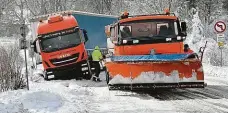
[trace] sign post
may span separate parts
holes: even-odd
[[[22,18],[22,26],[21,24],[20,30],[22,38],[22,48],[24,49],[25,61],[25,68],[26,70],[25,71],[27,83],[27,90],[29,90],[29,84],[28,75],[27,60],[27,56],[26,49],[27,51],[26,38],[26,34],[25,30],[26,26],[25,23],[25,19]],[[23,18],[23,11],[24,9],[22,0],[21,1],[21,15]]]
[[[221,51],[221,68],[223,64],[222,51],[222,50],[225,44],[225,37],[224,33],[226,29],[226,25],[223,21],[219,21],[215,23],[214,28],[217,33],[217,42],[219,47]]]

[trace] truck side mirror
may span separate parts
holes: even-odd
[[[110,38],[111,36],[111,29],[114,28],[109,25],[108,25],[106,26],[105,27],[105,33],[107,38]]]
[[[36,40],[31,44],[31,48],[33,48],[33,51],[36,53],[38,53],[36,45]]]
[[[186,36],[187,36],[187,26],[186,22],[181,22],[181,28],[182,30],[181,35]]]
[[[85,29],[82,29],[84,35],[85,41],[86,43],[88,41],[88,37],[87,32]]]

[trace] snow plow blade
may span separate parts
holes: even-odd
[[[205,88],[204,80],[204,76],[202,64],[195,54],[170,54],[168,55],[153,55],[127,56],[123,56],[113,57],[110,62],[106,62],[107,72],[107,81],[110,90],[138,90],[147,89],[170,88]]]

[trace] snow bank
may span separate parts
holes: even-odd
[[[192,77],[188,78],[179,78],[179,72],[177,70],[173,70],[170,74],[171,75],[166,75],[165,73],[161,72],[152,72],[154,71],[148,72],[143,72],[137,77],[133,79],[132,79],[128,77],[126,77],[126,78],[120,75],[116,75],[115,77],[110,80],[110,84],[122,84],[139,83],[169,83],[186,82],[200,82],[200,81],[199,79],[198,81],[196,76],[197,76],[196,72],[192,72]]]
[[[0,93],[0,113],[108,113],[106,112],[115,113],[126,113],[130,112],[135,113],[171,113],[200,112],[204,112],[211,111],[215,112],[219,109],[215,109],[215,107],[218,108],[217,103],[213,106],[211,102],[207,103],[208,99],[202,99],[201,101],[201,96],[199,96],[200,100],[196,98],[198,98],[197,94],[192,94],[196,91],[187,93],[184,89],[180,91],[184,93],[179,93],[175,94],[176,89],[172,92],[162,92],[165,94],[158,95],[152,96],[148,94],[142,94],[133,92],[113,91],[109,91],[107,86],[105,82],[105,73],[101,73],[101,78],[103,82],[98,82],[100,83],[84,80],[80,81],[70,80],[59,80],[35,82],[30,81],[30,91],[25,90],[7,91],[9,92]],[[223,103],[228,101],[225,99],[213,99],[214,104],[216,102]],[[162,98],[168,99],[168,101],[161,100],[154,98],[158,96]],[[200,89],[204,95],[204,91],[210,90],[211,89],[203,90]],[[174,70],[173,75],[177,74],[178,72]],[[227,106],[227,103],[226,104],[223,106]],[[178,100],[175,100],[176,97]],[[171,99],[174,98],[174,100]]]
[[[105,81],[105,75],[103,71],[100,76],[103,82],[95,82],[88,80],[80,80],[76,81],[75,79],[69,80],[61,80],[41,81],[35,82],[30,79],[29,83],[30,85],[30,89],[28,92],[26,89],[11,91],[0,93],[0,113],[87,113],[91,113],[96,112],[96,110],[94,111],[92,107],[96,107],[96,105],[90,106],[92,105],[89,105],[94,103],[90,101],[95,97],[92,90],[90,89],[99,88],[103,88],[107,89],[108,92],[107,85]],[[37,69],[41,69],[39,70],[34,70],[34,73],[39,73],[40,70],[42,73],[42,65],[38,65]],[[30,77],[31,77],[35,75],[31,75]]]
[[[214,66],[207,64],[203,64],[204,73],[205,77],[204,78],[206,83],[209,85],[227,86],[228,84],[228,73],[227,75],[228,71],[228,67],[226,66],[227,67],[223,66],[225,67]]]
[[[1,111],[0,112],[3,113],[29,113],[27,109],[24,109],[23,104],[17,103],[7,103],[9,104],[0,103],[0,109]]]
[[[32,71],[32,75],[30,76],[30,80],[34,82],[38,82],[43,81],[44,69],[42,65],[37,65],[37,68],[34,70],[30,70]]]
[[[20,101],[21,101],[24,106],[24,108],[29,109],[32,111],[36,112],[37,110],[46,112],[48,111],[53,112],[58,110],[58,108],[60,108],[63,104],[62,97],[56,94],[49,92],[44,91],[41,91],[37,92],[29,93],[23,96]]]
[[[75,113],[85,113],[87,108],[85,105],[88,100],[86,99],[88,95],[94,96],[88,91],[85,88],[76,84],[74,80],[67,80],[65,81],[43,81],[39,83],[30,81],[30,89],[29,91],[25,90],[20,90],[5,92],[0,94],[0,113]],[[22,110],[25,111],[27,110],[29,112],[21,112]]]
[[[223,77],[228,78],[228,67],[226,66],[222,67],[209,65],[210,64],[203,64],[204,67],[203,67],[205,75],[206,76],[221,77]]]

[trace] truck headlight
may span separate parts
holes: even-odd
[[[88,70],[88,67],[82,67],[82,71],[84,71]]]

